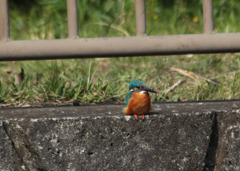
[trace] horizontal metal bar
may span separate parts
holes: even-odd
[[[68,23],[68,37],[74,39],[78,38],[78,19],[77,4],[77,0],[67,0],[67,7]]]
[[[155,36],[129,37],[96,38],[69,39],[49,40],[25,40],[0,42],[0,61],[16,60],[43,59],[50,59],[73,58],[96,57],[130,56],[162,55],[198,53],[206,53],[229,52],[240,52],[240,33],[232,33],[224,34],[203,34],[181,35]]]
[[[5,41],[10,39],[9,26],[8,8],[8,1],[6,0],[0,0],[0,40]]]
[[[139,36],[145,36],[146,34],[146,20],[145,5],[145,0],[135,0],[135,8],[136,24],[136,35]]]
[[[213,33],[214,26],[213,11],[213,1],[211,0],[203,0],[203,11],[204,27],[204,33],[209,34]]]

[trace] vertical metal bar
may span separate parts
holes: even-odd
[[[139,36],[145,36],[146,34],[146,21],[145,6],[145,0],[135,0],[135,7],[136,23],[136,35]]]
[[[70,38],[74,39],[78,38],[78,19],[77,15],[78,17],[77,8],[77,0],[67,0],[67,7],[68,23],[68,38]]]
[[[8,8],[8,0],[0,0],[0,40],[2,41],[6,41],[10,39],[9,26]]]
[[[213,11],[213,1],[211,0],[203,0],[203,11],[204,27],[204,33],[209,34],[211,34],[213,32],[214,26]]]

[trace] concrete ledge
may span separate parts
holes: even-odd
[[[18,109],[0,109],[0,170],[115,170],[228,170],[240,170],[240,101],[221,102],[203,102],[181,103],[157,103],[153,105],[154,110],[147,116],[145,120],[137,120],[132,116],[124,116],[121,112],[124,105],[98,105],[71,107],[24,108]]]

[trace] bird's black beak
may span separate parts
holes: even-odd
[[[146,87],[145,87],[142,89],[148,92],[156,93],[158,92],[154,90]]]

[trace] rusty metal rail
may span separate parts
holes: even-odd
[[[213,4],[212,0],[203,0],[203,14],[204,26],[203,31],[204,29],[204,33],[208,34],[212,34],[213,32],[214,27],[213,14]]]
[[[8,15],[7,0],[0,0],[0,61],[18,60],[43,59],[79,58],[94,57],[134,56],[156,55],[171,54],[205,53],[232,52],[240,52],[240,33],[225,33],[217,34],[213,32],[213,9],[212,0],[203,0],[203,10],[204,26],[203,30],[204,34],[173,35],[163,36],[146,36],[146,29],[145,0],[135,0],[136,22],[136,36],[134,37],[95,38],[78,38],[78,32],[77,5],[77,0],[67,0],[68,22],[68,39],[40,40],[26,40],[10,41],[9,30]]]
[[[78,16],[77,11],[77,0],[67,0],[67,7],[68,23],[68,37],[73,39],[78,38],[78,19],[77,14]]]
[[[9,31],[9,26],[8,11],[8,1],[6,0],[0,0],[0,41],[5,41],[9,40],[10,36]]]

